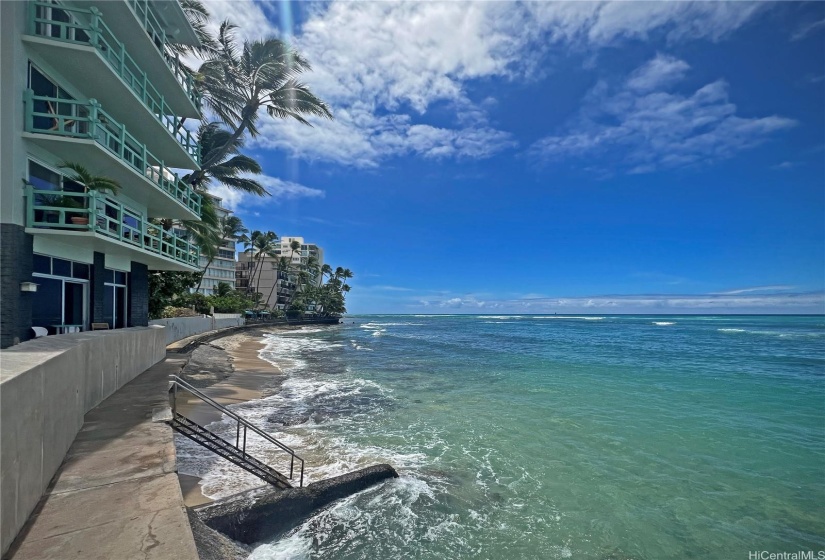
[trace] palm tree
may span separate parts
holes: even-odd
[[[209,32],[206,26],[210,15],[203,3],[198,0],[179,0],[182,9],[200,42],[199,46],[195,47],[179,44],[170,44],[169,47],[172,52],[177,55],[193,54],[205,59],[214,56],[218,53],[219,46],[216,40]],[[184,65],[181,65],[194,76],[196,73]]]
[[[63,161],[58,164],[59,168],[68,170],[72,173],[67,176],[70,180],[82,186],[87,194],[89,191],[103,192],[110,191],[113,195],[118,193],[121,187],[118,182],[108,177],[95,175],[86,167],[76,162]]]
[[[252,158],[241,153],[245,140],[241,137],[233,138],[232,133],[224,128],[221,122],[214,122],[210,123],[202,123],[198,130],[198,136],[201,149],[201,158],[203,163],[200,170],[183,176],[183,181],[189,183],[197,190],[203,193],[214,180],[230,189],[261,196],[270,196],[269,192],[258,182],[243,175],[263,173],[259,163]]]
[[[204,255],[214,258],[215,248],[223,239],[220,222],[211,197],[206,195],[208,188],[214,181],[231,189],[249,193],[259,196],[270,196],[265,188],[257,181],[242,175],[262,173],[262,167],[253,159],[239,152],[244,145],[243,138],[230,142],[231,134],[218,123],[202,123],[198,131],[199,140],[201,147],[202,158],[215,159],[211,156],[220,149],[224,155],[208,166],[202,166],[197,178],[193,178],[194,172],[186,175],[181,179],[193,186],[194,190],[202,194],[200,221],[181,221],[193,242],[198,245]],[[172,229],[173,221],[163,221],[164,230]],[[224,149],[228,142],[230,148]]]
[[[220,221],[221,241],[228,240],[235,242],[242,242],[246,238],[246,234],[250,232],[244,226],[242,220],[236,216],[224,216]],[[204,277],[208,268],[211,264],[217,254],[217,248],[218,243],[211,245],[212,249],[208,254],[209,259],[204,267],[195,291],[199,291]]]
[[[279,249],[278,238],[277,233],[270,231],[263,232],[255,229],[250,235],[245,252],[249,253],[253,260],[254,265],[250,277],[250,283],[247,289],[247,292],[254,282],[255,286],[255,293],[258,293],[258,289],[260,281],[264,260],[267,256],[276,258],[278,253],[274,252]],[[254,280],[256,271],[258,275],[257,283]]]
[[[295,78],[302,73],[311,69],[309,62],[296,51],[280,40],[272,38],[245,42],[239,47],[234,37],[235,26],[226,21],[221,24],[218,39],[218,54],[202,64],[198,72],[206,105],[223,121],[234,129],[228,143],[208,157],[202,159],[202,166],[207,167],[222,159],[235,142],[247,132],[253,137],[258,135],[257,121],[259,109],[265,108],[269,116],[275,118],[291,118],[303,124],[310,125],[304,116],[312,115],[331,119],[332,115],[326,104]],[[201,171],[196,171],[192,178],[193,183],[200,179]]]
[[[277,266],[276,273],[271,290],[265,301],[269,304],[273,293],[279,284],[280,276],[282,271],[289,271],[289,261],[285,256],[280,256],[277,261]],[[274,307],[270,306],[274,311]],[[276,305],[277,303],[277,297],[276,299]]]

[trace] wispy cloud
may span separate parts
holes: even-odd
[[[378,291],[401,292],[411,292],[415,291],[414,289],[405,287],[388,285],[374,285],[372,286],[362,286],[359,288],[368,291]]]
[[[790,161],[784,161],[771,167],[771,169],[776,170],[785,170],[794,168],[800,165],[800,162]]]
[[[763,293],[780,292],[785,292],[796,289],[796,286],[786,285],[770,285],[766,286],[762,286],[743,288],[720,292],[716,292],[712,295],[737,295],[747,293],[754,293],[759,292]]]
[[[278,204],[286,200],[291,200],[299,198],[316,198],[325,196],[324,191],[274,177],[266,175],[248,175],[248,177],[256,180],[263,185],[271,195],[267,197],[259,197],[243,192],[231,189],[223,185],[215,184],[209,187],[209,191],[214,195],[222,198],[222,203],[227,209],[235,210],[242,206],[246,208],[271,204]]]
[[[820,30],[825,29],[825,19],[812,22],[803,25],[794,32],[791,37],[791,41],[798,41],[803,39],[809,35]]]
[[[619,87],[601,81],[586,95],[578,116],[569,122],[562,133],[548,136],[535,143],[531,148],[532,155],[542,161],[589,159],[597,154],[604,167],[629,173],[648,173],[658,170],[712,162],[731,157],[737,153],[760,144],[778,132],[794,126],[796,121],[781,116],[741,117],[736,114],[736,105],[729,100],[727,82],[720,80],[710,83],[690,94],[668,91],[668,87],[683,77],[688,68],[687,64],[674,58],[659,55],[632,73]]]

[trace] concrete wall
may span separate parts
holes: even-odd
[[[182,339],[212,330],[244,325],[244,319],[239,317],[235,318],[226,318],[216,319],[209,316],[202,317],[185,317],[155,320],[149,321],[149,325],[159,325],[165,327],[166,339],[167,345]]]
[[[3,445],[0,460],[0,548],[4,554],[38,502],[83,424],[85,413],[144,371],[165,357],[165,330],[154,327],[138,327],[127,329],[87,332],[39,338],[2,351],[0,373],[0,439]]]

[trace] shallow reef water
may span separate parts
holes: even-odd
[[[439,558],[640,560],[748,558],[748,551],[825,551],[825,318],[818,316],[484,316],[356,316],[335,327],[315,327],[269,335],[261,356],[281,366],[287,376],[275,394],[234,408],[296,449],[306,460],[309,482],[377,463],[391,463],[402,476],[332,504],[275,542],[258,545],[251,558],[258,560],[281,558],[367,559],[386,558]],[[180,470],[203,477],[204,490],[216,498],[258,485],[257,480],[179,440]],[[232,429],[231,423],[215,422],[211,430]]]

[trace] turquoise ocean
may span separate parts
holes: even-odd
[[[251,558],[393,559],[398,558],[467,559],[748,559],[751,552],[825,551],[825,318],[818,316],[629,316],[372,315],[347,317],[345,324],[268,335],[263,357],[282,367],[288,378],[271,396],[234,407],[293,447],[306,459],[309,482],[384,461],[397,468],[400,477],[333,504],[274,541],[257,546]],[[204,492],[217,498],[260,484],[198,449],[179,452],[182,470],[203,477]]]

